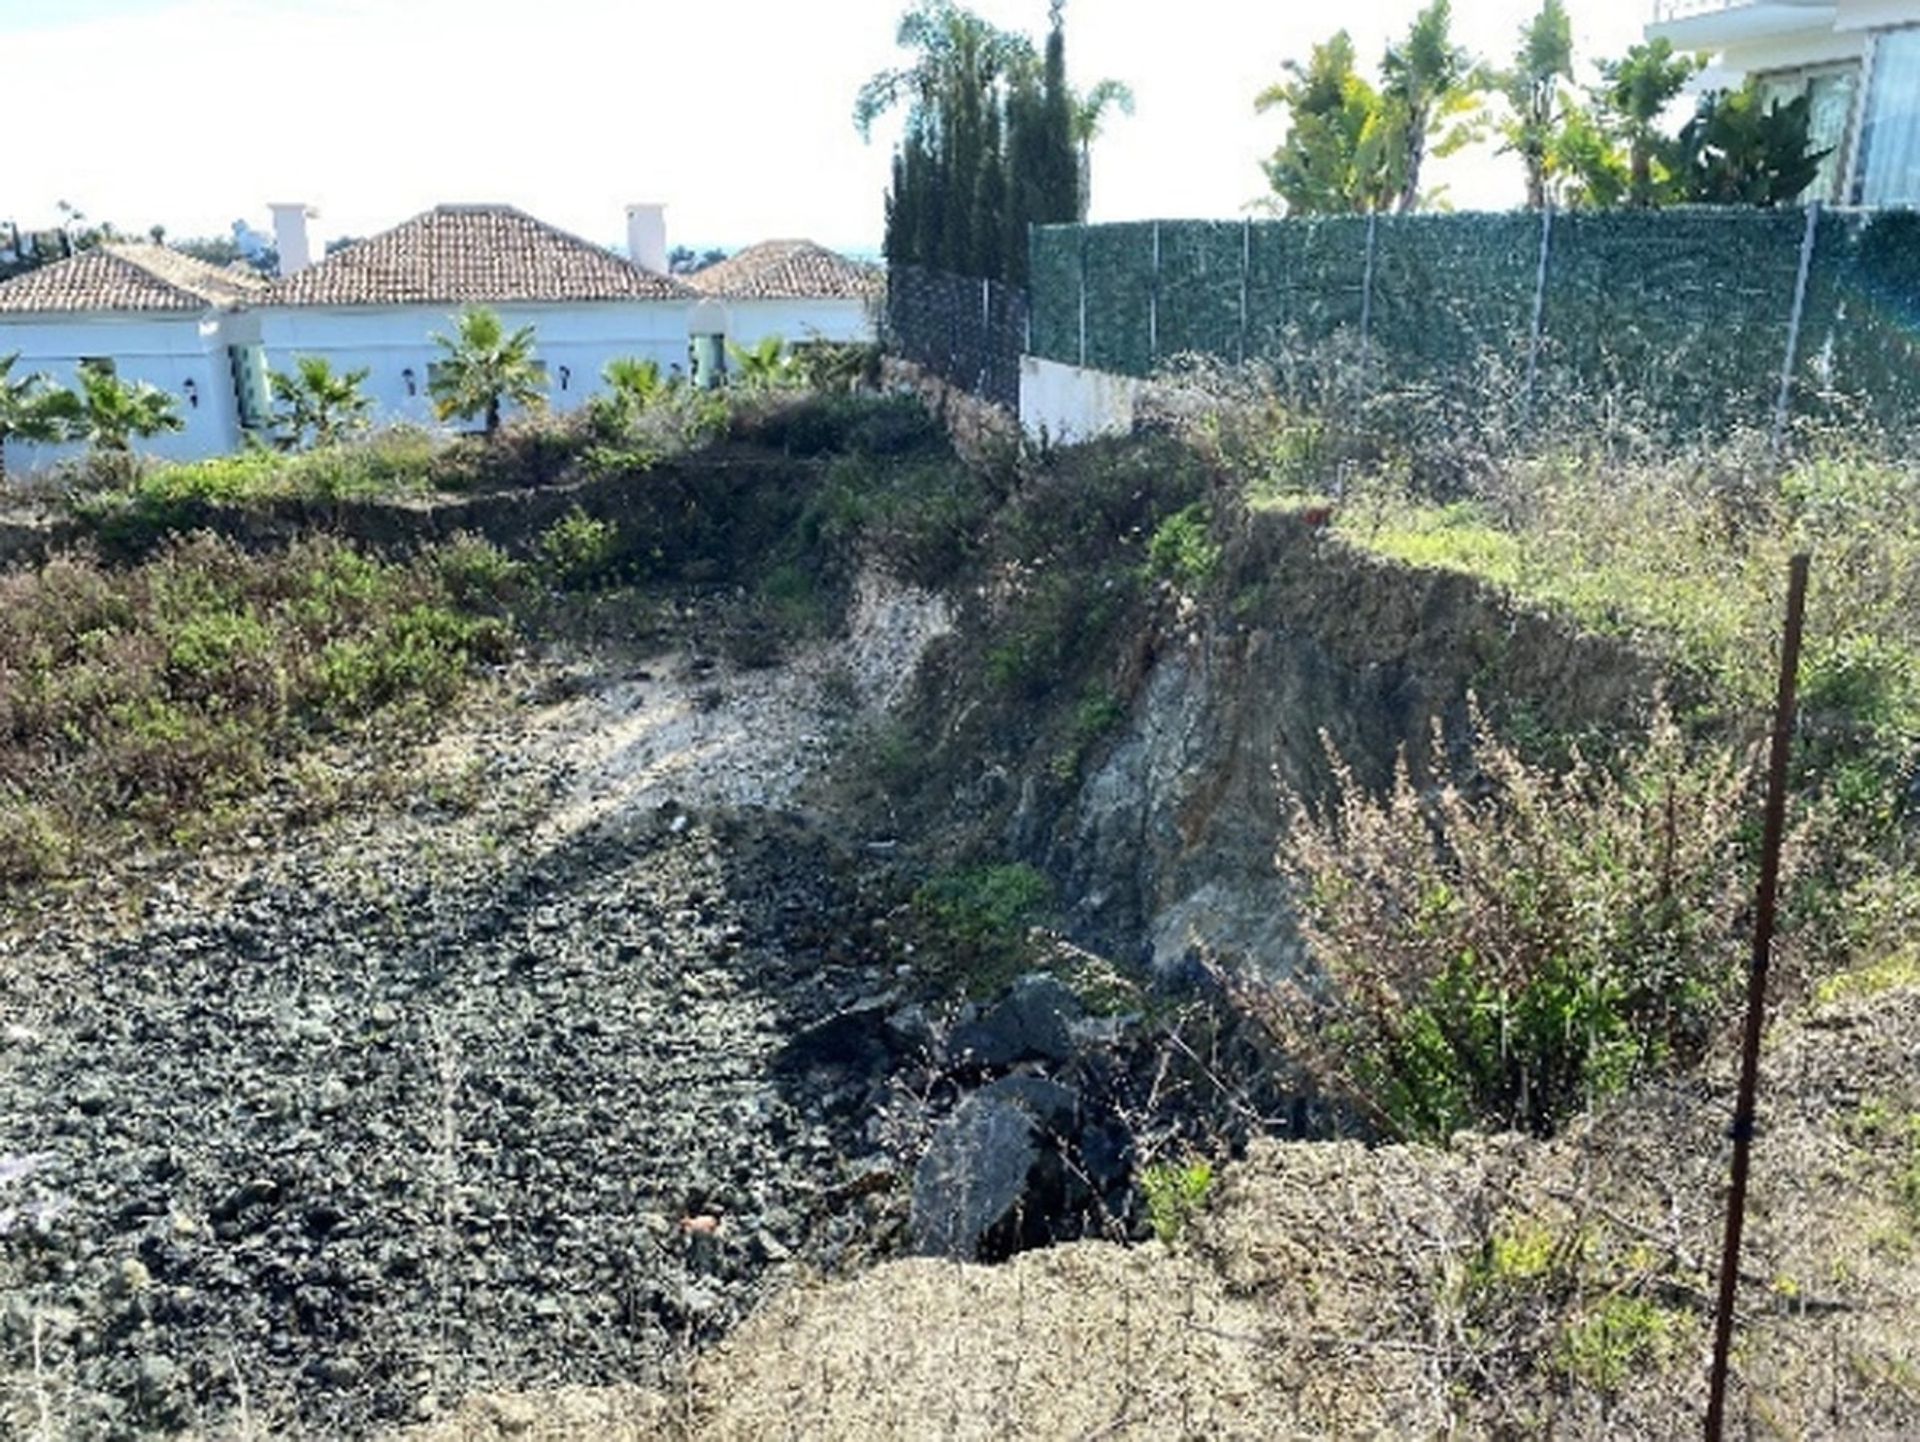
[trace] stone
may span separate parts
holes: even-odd
[[[1072,1127],[1079,1100],[1071,1088],[1036,1077],[1009,1077],[967,1098],[940,1129],[915,1171],[910,1226],[913,1249],[919,1253],[964,1260],[996,1260],[1049,1235],[1066,1202],[1065,1169],[1055,1142]]]
[[[1075,993],[1056,978],[1041,972],[1019,977],[1007,994],[975,1021],[957,1026],[949,1037],[949,1048],[955,1057],[984,1068],[996,1069],[1031,1060],[1065,1063],[1075,1052],[1074,1025],[1084,1017],[1084,1007]]]

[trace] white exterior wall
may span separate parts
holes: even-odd
[[[116,375],[127,383],[146,382],[174,396],[185,430],[134,443],[139,451],[172,460],[198,459],[235,450],[239,443],[238,415],[226,345],[247,341],[245,316],[149,312],[0,316],[0,355],[20,352],[12,377],[44,372],[56,384],[78,389],[77,371],[82,358],[107,357],[114,361]],[[81,445],[39,446],[8,443],[6,461],[9,473],[23,474],[83,453]],[[197,406],[186,398],[189,379],[198,397]]]
[[[1679,48],[1713,52],[1717,62],[1693,86],[1695,90],[1737,85],[1751,74],[1862,59],[1871,30],[1920,23],[1920,0],[1839,0],[1835,3],[1813,4],[1800,0],[1759,0],[1755,3],[1735,3],[1647,26],[1648,36],[1667,36]]]
[[[1129,434],[1133,428],[1136,406],[1147,384],[1137,379],[1026,355],[1021,360],[1019,415],[1023,430],[1031,438],[1065,444],[1076,444],[1104,436]]]
[[[427,390],[428,367],[446,354],[430,337],[454,334],[458,306],[284,307],[257,311],[261,340],[270,370],[288,370],[299,355],[324,356],[337,372],[367,368],[364,391],[374,400],[376,423],[406,420],[423,425],[437,424]],[[635,301],[550,305],[492,305],[510,331],[531,323],[536,329],[534,355],[547,366],[549,407],[569,411],[605,389],[601,374],[608,360],[629,355],[656,361],[664,373],[688,369],[687,301]],[[413,394],[409,394],[404,371],[413,371]],[[566,390],[561,389],[561,367],[568,369]]]
[[[1730,44],[1691,88],[1695,90],[1739,86],[1749,75],[1850,61],[1858,62],[1864,55],[1866,40],[1865,32],[1839,32],[1829,28],[1769,36],[1738,44]]]
[[[727,313],[726,339],[748,349],[767,336],[776,335],[790,344],[817,341],[866,343],[876,339],[872,308],[867,301],[847,299],[733,299],[720,301]]]

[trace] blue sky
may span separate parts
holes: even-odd
[[[440,201],[506,200],[604,243],[620,240],[625,202],[665,200],[671,241],[733,245],[778,235],[804,235],[847,248],[877,246],[892,128],[861,144],[848,117],[860,80],[897,59],[891,39],[901,0],[0,0],[0,62],[10,114],[42,117],[46,142],[11,146],[0,160],[0,219],[51,225],[59,199],[133,230],[163,222],[174,235],[225,232],[235,217],[265,227],[267,201],[306,200],[320,207],[319,235],[367,234]],[[1082,84],[1107,74],[1130,81],[1140,101],[1136,117],[1116,120],[1095,156],[1095,219],[1235,215],[1264,188],[1257,164],[1284,129],[1279,117],[1254,115],[1251,97],[1316,40],[1345,24],[1368,59],[1413,15],[1416,0],[1307,7],[1274,0],[1070,0],[1070,66]],[[1439,175],[1460,207],[1514,205],[1520,196],[1516,162],[1481,153],[1450,161]],[[1583,55],[1614,54],[1637,38],[1646,7],[1634,0],[1570,0]],[[1503,59],[1536,0],[1455,0],[1457,29],[1480,52]],[[1036,32],[1045,24],[1046,0],[977,0],[990,19]]]

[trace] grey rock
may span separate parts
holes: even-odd
[[[1072,990],[1050,975],[1036,973],[1019,978],[1006,995],[975,1021],[957,1026],[949,1037],[949,1047],[954,1056],[985,1068],[998,1068],[1029,1060],[1063,1062],[1071,1058],[1075,1051],[1074,1025],[1084,1017],[1084,1006]]]
[[[914,1175],[910,1232],[914,1250],[923,1254],[969,1260],[995,1260],[1047,1231],[1064,1196],[1063,1171],[1055,1141],[1071,1126],[1078,1107],[1078,1097],[1070,1088],[1036,1077],[1009,1077],[968,1098],[938,1131]]]

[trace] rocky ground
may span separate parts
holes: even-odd
[[[629,1387],[476,1398],[408,1442],[603,1442],[760,1442],[764,1439],[1247,1439],[1430,1437],[1663,1439],[1697,1434],[1704,1408],[1732,1077],[1726,1067],[1598,1112],[1553,1141],[1461,1134],[1443,1148],[1262,1141],[1231,1165],[1170,1246],[1084,1241],[1023,1253],[996,1267],[922,1258],[891,1261],[849,1278],[787,1290],[694,1365],[689,1387],[666,1395]],[[1778,1028],[1768,1049],[1730,1401],[1730,1436],[1897,1440],[1920,1435],[1920,1217],[1913,1204],[1920,988],[1909,986],[1811,1008]]]
[[[99,1437],[262,1428],[335,1438],[432,1415],[473,1389],[660,1380],[797,1268],[830,1271],[856,1258],[900,1203],[891,1164],[869,1130],[877,1105],[866,1075],[793,1064],[792,1039],[851,1008],[884,1014],[902,982],[887,919],[899,893],[861,837],[787,810],[833,748],[889,697],[943,617],[930,598],[864,588],[847,639],[810,648],[781,670],[737,671],[686,641],[656,655],[535,668],[525,705],[452,731],[423,758],[399,805],[129,875],[130,912],[110,916],[79,895],[0,931],[0,1434]]]

